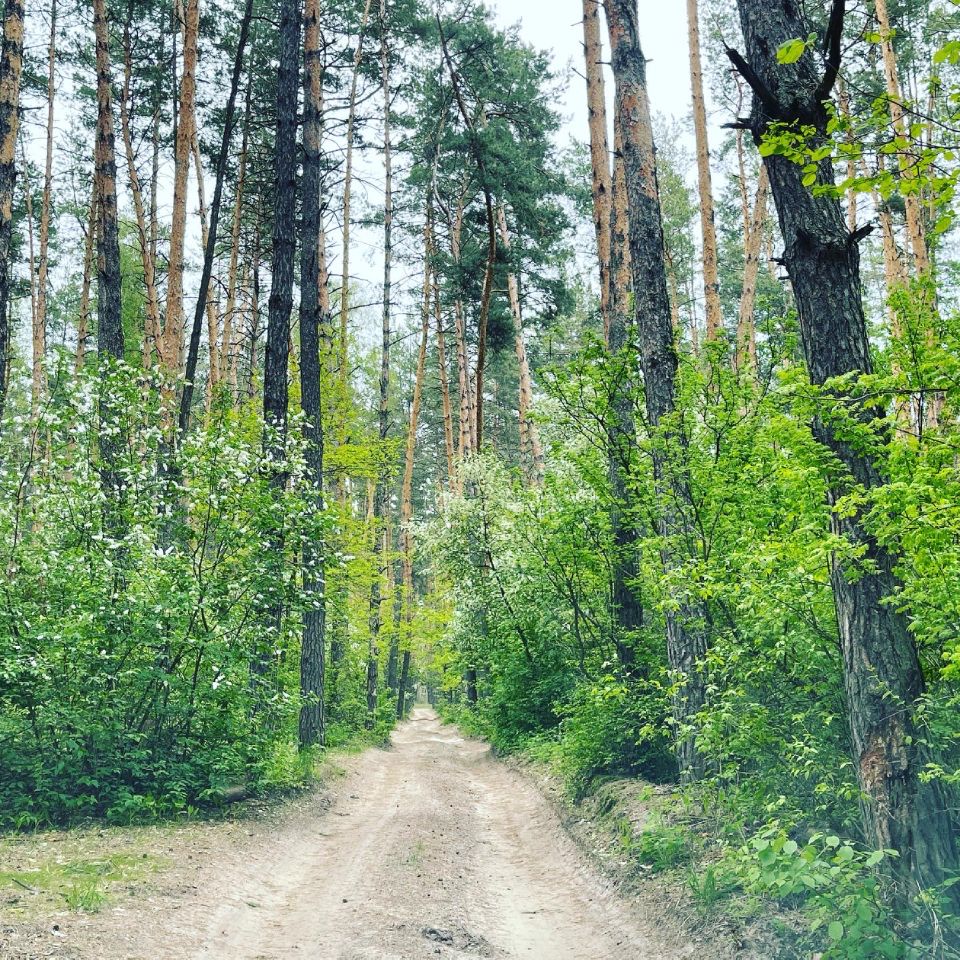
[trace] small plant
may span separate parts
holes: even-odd
[[[87,880],[77,881],[61,893],[70,909],[90,913],[97,913],[106,900],[106,896],[100,887],[99,882],[95,877]]]
[[[737,883],[750,893],[801,906],[810,918],[810,933],[815,936],[822,960],[865,960],[869,958],[899,958],[907,956],[904,943],[894,931],[893,917],[884,903],[878,867],[885,858],[897,855],[895,851],[862,851],[834,835],[813,834],[805,844],[797,841],[775,822],[762,830],[727,860],[728,881]]]
[[[627,818],[621,817],[616,821],[622,847],[655,874],[677,866],[689,860],[691,855],[689,834],[682,828],[677,826],[658,826],[635,834],[631,823]]]
[[[707,909],[711,908],[718,902],[729,896],[737,887],[736,883],[724,878],[715,866],[710,866],[701,874],[693,868],[688,870],[686,880],[689,888],[696,902]]]

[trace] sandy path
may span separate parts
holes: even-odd
[[[331,806],[314,797],[273,822],[256,825],[239,836],[212,831],[190,870],[161,895],[127,903],[85,922],[65,924],[64,950],[42,956],[151,960],[419,960],[423,958],[535,958],[539,960],[670,960],[684,956],[644,924],[582,858],[546,799],[517,772],[491,758],[487,745],[463,738],[424,707],[394,732],[390,750],[371,749],[349,761],[347,774],[336,786]]]
[[[206,941],[194,956],[219,960],[302,957],[318,960],[411,960],[422,957],[521,957],[548,960],[638,960],[671,955],[655,945],[579,857],[546,801],[517,774],[491,759],[487,746],[461,738],[453,728],[442,726],[432,711],[420,708],[394,733],[391,751],[367,751],[352,769],[332,810],[312,824],[298,824],[298,837],[285,836],[248,866],[247,875],[212,918]]]

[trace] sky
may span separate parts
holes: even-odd
[[[563,113],[568,120],[568,132],[582,141],[587,139],[587,119],[582,43],[582,5],[580,0],[486,0],[503,26],[520,23],[522,39],[536,48],[552,50],[555,68],[564,76],[569,76]],[[660,0],[656,3],[643,3],[640,22],[641,40],[648,63],[648,82],[653,113],[682,118],[690,113],[690,87],[687,48],[687,30],[685,4],[678,0]],[[581,73],[571,75],[571,66]]]

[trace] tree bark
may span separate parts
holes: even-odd
[[[463,300],[458,296],[454,305],[456,349],[458,376],[459,416],[459,441],[458,456],[461,461],[467,458],[475,446],[475,425],[466,338],[466,322]],[[461,262],[461,246],[464,211],[464,201],[462,193],[458,198],[457,206],[450,229],[451,255],[455,265],[459,266]]]
[[[305,417],[306,463],[309,507],[312,520],[317,520],[323,509],[323,431],[321,399],[320,327],[328,321],[321,315],[319,242],[321,231],[321,132],[323,109],[323,71],[319,24],[320,0],[306,0],[304,8],[304,88],[301,265],[300,350],[301,405]],[[302,577],[306,606],[303,614],[300,668],[300,688],[299,743],[303,748],[324,742],[324,696],[325,570],[323,541],[318,533],[311,533],[305,542],[302,554]]]
[[[98,180],[95,158],[93,172],[91,178],[91,193],[84,245],[83,269],[77,327],[77,344],[75,358],[75,369],[78,373],[84,368],[89,327],[90,294],[99,219],[98,214],[99,201]]]
[[[221,364],[220,379],[226,380],[231,401],[235,398],[237,387],[235,329],[235,315],[237,307],[237,292],[240,237],[249,143],[250,111],[252,85],[252,56],[245,97],[244,120],[233,211],[226,305],[222,325],[222,338],[219,353]]]
[[[121,130],[135,215],[144,279],[146,302],[145,328],[142,349],[142,366],[148,370],[153,364],[153,352],[159,340],[161,326],[159,300],[156,283],[156,272],[153,246],[150,242],[142,191],[134,153],[130,119],[130,106],[132,83],[132,55],[130,30],[134,12],[134,3],[129,1],[123,34],[124,78],[122,95],[120,99]]]
[[[689,57],[700,203],[700,213],[703,253],[703,276],[705,299],[706,335],[708,342],[716,339],[722,329],[723,322],[719,286],[717,244],[710,164],[709,143],[701,60],[698,0],[687,0]]]
[[[757,286],[761,255],[761,244],[769,194],[769,177],[765,166],[761,166],[757,186],[752,214],[745,226],[743,282],[739,309],[736,354],[739,368],[757,370],[757,348],[755,314]]]
[[[33,379],[34,401],[35,408],[47,395],[47,379],[45,361],[47,338],[47,296],[49,265],[49,233],[51,214],[53,175],[53,147],[56,82],[55,77],[56,55],[57,0],[50,0],[50,26],[48,50],[46,144],[45,153],[44,181],[39,232],[38,290],[37,301]]]
[[[274,159],[274,217],[272,241],[271,284],[269,300],[263,385],[263,455],[269,466],[269,483],[273,496],[279,501],[287,484],[286,447],[289,385],[288,372],[297,218],[297,125],[301,26],[302,12],[299,0],[279,0],[279,65],[276,106],[277,122]],[[273,599],[266,612],[268,634],[278,638],[282,627],[282,599]],[[270,531],[271,548],[278,575],[283,563],[284,539],[281,525]],[[252,665],[255,678],[264,676],[268,665],[269,650],[263,649],[256,654]]]
[[[24,28],[23,0],[5,0],[4,11],[2,52],[0,56],[0,419],[3,415],[8,387],[11,337],[10,326],[10,297],[12,278],[10,258],[12,235],[13,200],[16,178],[16,145],[18,141],[20,89],[23,58]]]
[[[350,241],[354,146],[355,142],[356,103],[364,39],[369,18],[372,0],[365,0],[353,65],[347,120],[342,223],[342,245],[341,268],[339,366],[342,391],[345,395],[348,375],[347,343],[350,296]]]
[[[530,480],[538,486],[542,483],[544,462],[542,446],[536,424],[530,418],[530,411],[533,402],[532,383],[523,332],[523,318],[516,275],[511,270],[508,274],[508,296],[515,327],[515,346],[519,375],[519,390],[518,407],[521,453],[527,459],[526,468]],[[498,218],[501,242],[505,251],[509,253],[511,246],[505,213],[502,204],[498,208]]]
[[[611,284],[611,209],[613,191],[607,123],[605,82],[603,73],[600,16],[600,0],[583,0],[583,26],[585,67],[592,178],[592,204],[599,265],[601,317],[603,321],[605,341],[609,339]]]
[[[457,488],[456,459],[447,359],[447,353],[443,319],[441,307],[439,279],[433,271],[433,299],[434,317],[437,340],[438,363],[440,384],[448,483],[449,490],[454,493]],[[427,251],[429,256],[434,251]]]
[[[94,26],[96,42],[96,62],[98,115],[96,137],[96,170],[98,202],[98,354],[101,373],[106,373],[109,361],[120,362],[124,359],[124,335],[121,312],[121,280],[116,178],[115,132],[112,97],[106,0],[93,0]],[[99,448],[102,464],[100,468],[101,483],[106,495],[105,524],[115,538],[122,536],[125,526],[122,510],[125,488],[118,468],[124,442],[121,425],[115,422],[124,413],[112,395],[109,381],[101,376],[98,400],[100,428]]]
[[[632,375],[632,362],[627,353],[633,323],[630,314],[630,299],[632,287],[627,188],[620,117],[614,112],[614,165],[610,211],[610,294],[605,329],[609,368],[610,421],[607,432],[607,466],[610,489],[609,513],[613,545],[611,572],[611,617],[612,637],[620,665],[628,670],[632,668],[635,658],[632,638],[643,625],[644,611],[634,585],[638,577],[639,550],[636,524],[629,515],[631,473],[636,467],[637,437],[634,410],[635,385]]]
[[[177,377],[183,364],[185,319],[183,288],[188,184],[195,119],[196,74],[199,21],[199,0],[183,0],[183,66],[180,81],[179,107],[176,114],[176,125],[173,208],[168,265],[166,316],[160,351],[161,362],[168,377]]]
[[[393,219],[392,158],[390,112],[391,103],[389,61],[385,0],[380,0],[379,15],[381,41],[380,50],[381,82],[383,97],[383,155],[385,175],[383,247],[384,251],[381,362],[379,388],[378,429],[381,455],[385,452],[389,428],[392,267],[393,245],[392,237]],[[369,613],[369,639],[367,669],[367,724],[373,727],[378,699],[379,637],[382,624],[382,602],[383,580],[388,571],[390,543],[390,532],[388,520],[388,468],[385,455],[376,480],[373,506],[374,552],[379,550],[380,560],[371,582]],[[429,232],[425,242],[429,249]]]
[[[881,38],[880,44],[884,67],[884,76],[891,117],[896,136],[907,139],[909,134],[906,121],[897,61],[892,39],[893,34],[886,0],[874,0],[875,10]],[[926,239],[920,196],[913,191],[904,191],[903,196],[909,242],[917,274],[922,276],[930,271],[930,262]],[[905,179],[915,178],[915,159],[909,151],[900,151],[899,156],[900,176]]]
[[[646,83],[646,65],[639,40],[636,0],[606,0],[606,6],[628,194],[630,244],[637,331],[644,382],[647,416],[651,430],[660,434],[654,447],[653,460],[662,561],[666,575],[676,577],[685,560],[682,551],[691,547],[690,510],[692,503],[683,429],[674,422],[678,360],[673,339],[653,135]],[[705,614],[698,600],[681,594],[675,608],[666,612],[668,664],[678,680],[673,706],[677,729],[677,753],[682,778],[688,781],[700,778],[705,765],[693,734],[684,729],[706,702],[706,682],[702,662],[707,651]]]
[[[402,719],[405,709],[405,696],[411,653],[409,646],[413,609],[414,586],[413,575],[413,546],[411,525],[413,516],[412,491],[417,430],[422,399],[431,308],[430,300],[431,288],[429,259],[425,264],[421,332],[405,450],[404,472],[401,493],[401,526],[400,533],[403,562],[402,592],[406,626],[406,639],[403,645],[403,658],[398,688],[397,717]]]
[[[217,166],[214,193],[210,214],[210,220],[204,238],[204,258],[193,321],[178,420],[178,433],[182,439],[189,428],[204,313],[208,315],[208,332],[210,340],[210,375],[214,377],[214,371],[218,364],[216,349],[218,337],[216,313],[210,300],[209,293],[219,225],[219,221],[227,162],[234,124],[236,103],[243,67],[244,54],[253,13],[253,0],[246,0],[234,61]],[[282,241],[286,244],[284,256],[289,259],[290,283],[292,288],[292,280],[295,239],[292,232]],[[277,202],[278,209],[292,202],[294,211],[291,223],[284,222],[283,229],[293,230],[295,226],[295,201],[278,195]],[[203,182],[195,133],[190,146],[196,153],[198,185]],[[286,355],[283,361],[284,396],[283,401],[285,430],[286,390]],[[296,46],[294,56],[299,54],[299,18],[296,28]],[[286,305],[286,327],[289,336],[289,316],[293,305]],[[294,86],[297,79],[295,61],[292,68]],[[293,295],[288,291],[285,298],[289,301]],[[286,281],[285,275],[279,279],[282,284]],[[291,181],[283,181],[284,189]],[[295,161],[293,186],[295,190]],[[289,212],[284,208],[284,215],[289,216]]]
[[[959,867],[954,833],[943,791],[937,782],[922,784],[920,776],[929,758],[915,722],[915,710],[924,686],[917,650],[905,616],[897,607],[896,557],[880,545],[866,526],[863,510],[831,510],[831,527],[851,548],[833,556],[831,575],[841,644],[851,739],[860,788],[866,841],[876,849],[897,849],[902,857],[889,865],[903,882],[903,889],[939,883]],[[834,378],[870,374],[872,367],[861,293],[858,238],[847,231],[840,203],[828,189],[814,194],[802,184],[802,168],[783,156],[765,158],[785,246],[784,258],[797,302],[804,353],[811,381],[867,428],[878,412],[861,394],[855,381],[836,388]],[[753,86],[752,133],[759,144],[771,121],[801,121],[825,135],[829,116],[824,106],[840,68],[844,1],[835,1],[827,35],[828,65],[822,77],[810,51],[792,65],[779,65],[773,53],[787,40],[806,34],[806,23],[795,0],[772,4],[758,0],[738,0],[747,58],[731,50],[730,58]],[[842,477],[831,471],[828,494],[831,506],[855,488],[869,491],[882,485],[880,466],[872,454],[835,431],[827,419],[816,420],[813,433],[844,469]],[[817,185],[832,188],[835,179],[829,157],[819,164]]]

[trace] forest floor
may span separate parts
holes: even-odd
[[[662,916],[618,895],[564,830],[555,808],[526,776],[493,758],[486,743],[465,738],[426,708],[418,708],[394,733],[389,747],[344,758],[338,776],[316,791],[227,820],[152,827],[45,833],[0,841],[0,956],[7,960],[90,960],[211,958],[215,960],[418,960],[422,958],[536,958],[540,960],[671,960],[694,955],[709,960],[715,954],[670,931]]]

